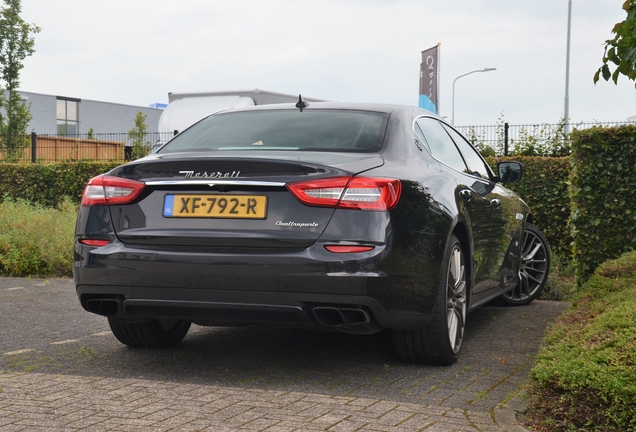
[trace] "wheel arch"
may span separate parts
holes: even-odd
[[[533,218],[531,213],[528,213],[526,217],[526,222],[529,223],[533,224],[534,226]]]

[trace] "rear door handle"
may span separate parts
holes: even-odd
[[[472,193],[470,190],[466,189],[459,191],[459,196],[469,202],[472,197]]]

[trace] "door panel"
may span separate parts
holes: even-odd
[[[519,214],[525,215],[522,202],[514,194],[493,181],[492,172],[481,156],[462,136],[449,126],[435,119],[428,117],[421,117],[415,121],[427,140],[432,155],[441,162],[441,169],[456,179],[458,186],[456,192],[458,207],[468,223],[473,245],[473,293],[478,295],[472,301],[491,295],[493,289],[503,289],[511,283],[518,269],[520,240],[523,228],[523,221],[518,219]]]
[[[470,200],[462,197],[463,205],[472,232],[474,255],[474,282],[473,293],[485,292],[500,286],[501,281],[499,276],[505,253],[501,249],[507,242],[505,231],[505,222],[502,210],[507,204],[502,201],[502,197],[497,193],[493,184],[482,181],[466,175],[460,183],[460,197],[463,190],[471,191]]]

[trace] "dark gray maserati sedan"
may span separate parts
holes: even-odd
[[[129,346],[166,347],[180,343],[191,325],[224,326],[257,324],[291,326],[368,334],[390,329],[398,357],[405,361],[443,365],[454,363],[461,349],[468,312],[496,298],[513,305],[525,305],[537,297],[545,284],[549,269],[549,248],[543,235],[533,225],[528,205],[501,184],[520,180],[523,166],[516,162],[500,162],[496,175],[470,143],[444,121],[427,111],[409,106],[303,102],[296,104],[267,105],[218,113],[201,120],[149,156],[123,165],[90,180],[84,191],[76,229],[74,275],[78,297],[85,310],[107,317],[116,339]]]

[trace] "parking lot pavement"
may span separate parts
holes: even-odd
[[[546,326],[562,313],[567,303],[538,301],[521,308],[485,307],[469,315],[463,351],[459,361],[449,368],[402,364],[392,354],[387,333],[370,336],[309,332],[297,329],[264,327],[214,328],[194,326],[179,347],[163,350],[131,349],[119,344],[111,334],[106,319],[84,312],[77,301],[71,279],[51,280],[0,278],[0,431],[232,431],[236,430],[297,431],[325,430],[334,431],[485,431],[518,430],[513,412],[497,409],[523,387]]]

